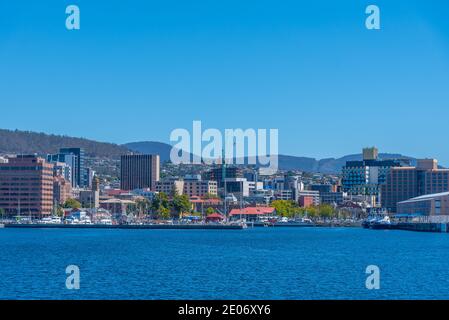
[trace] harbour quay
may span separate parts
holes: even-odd
[[[233,225],[225,224],[153,224],[119,225],[86,224],[18,224],[12,223],[10,224],[4,224],[4,228],[11,228],[34,229],[143,229],[151,229],[172,230],[176,229],[183,230],[198,230],[202,229],[207,230],[241,230],[247,227],[241,224],[231,224]]]

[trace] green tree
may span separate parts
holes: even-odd
[[[67,199],[63,205],[64,208],[68,208],[77,209],[81,208],[81,203],[74,199],[70,198],[68,199]]]
[[[165,193],[161,192],[162,193],[157,194],[154,198],[150,205],[150,208],[152,212],[157,214],[160,218],[166,219],[170,218],[170,214],[169,201],[168,197]]]
[[[298,212],[298,208],[297,204],[293,201],[285,200],[274,200],[276,201],[272,201],[271,205],[276,209],[277,214],[283,217],[293,217]]]
[[[334,217],[334,211],[333,207],[329,205],[323,204],[318,207],[319,215],[324,218],[331,218],[333,215]]]
[[[315,207],[308,207],[306,210],[307,217],[308,215],[310,218],[314,218],[318,217],[319,213],[318,209]]]
[[[209,215],[215,213],[215,211],[212,207],[208,207],[206,210],[206,215]]]
[[[56,212],[57,216],[62,217],[64,216],[64,211],[62,206],[58,205],[56,209]]]
[[[160,207],[158,213],[160,218],[164,219],[166,220],[170,218],[170,209],[165,207]]]
[[[174,195],[172,201],[171,206],[174,210],[176,212],[179,214],[192,211],[191,210],[191,204],[188,196],[186,195]]]

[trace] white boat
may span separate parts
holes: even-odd
[[[99,224],[106,225],[112,225],[112,220],[107,218],[103,218],[105,219],[101,219],[99,222]]]

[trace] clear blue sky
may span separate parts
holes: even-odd
[[[0,127],[79,136],[116,143],[149,140],[168,142],[171,129],[191,127],[193,120],[202,120],[204,127],[225,128],[279,128],[280,153],[318,157],[335,157],[357,152],[364,146],[377,145],[383,152],[396,152],[419,157],[437,157],[444,166],[449,164],[449,1],[310,1],[240,0],[96,1],[92,0],[54,1],[12,1],[0,0]],[[381,9],[381,31],[365,30],[365,6],[376,3]],[[78,4],[81,11],[81,31],[65,30],[65,7],[70,4]]]

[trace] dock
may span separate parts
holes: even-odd
[[[449,232],[448,223],[398,223],[395,227],[395,229],[402,230],[414,231],[423,232],[432,232],[443,233],[447,233]]]
[[[153,224],[131,225],[113,225],[91,224],[5,224],[4,228],[38,229],[143,229],[152,229],[171,230],[175,229],[186,230],[241,230],[246,227],[242,225],[231,225],[209,224],[172,224],[174,225],[166,224]]]
[[[369,227],[370,229],[379,230],[400,230],[409,231],[424,232],[445,233],[449,233],[449,223],[407,223],[401,222],[403,223],[381,224],[375,224]]]

